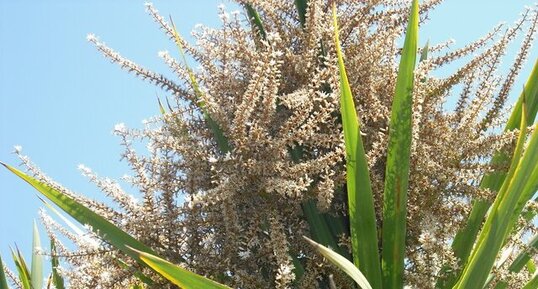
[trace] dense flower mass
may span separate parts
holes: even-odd
[[[340,288],[354,288],[350,280],[315,254],[302,237],[313,235],[305,212],[316,210],[336,228],[346,214],[345,155],[339,109],[340,88],[329,2],[322,0],[309,0],[305,19],[298,16],[294,1],[238,0],[239,4],[255,8],[263,21],[263,31],[241,11],[228,12],[220,7],[221,28],[198,27],[192,34],[198,42],[191,44],[175,36],[173,23],[163,18],[151,4],[146,5],[148,12],[165,34],[178,44],[200,67],[194,70],[165,51],[158,54],[177,76],[176,81],[149,70],[125,58],[92,35],[87,38],[104,56],[124,69],[169,92],[168,105],[162,105],[163,114],[147,121],[143,130],[133,130],[120,123],[113,128],[125,149],[123,156],[133,171],[123,180],[140,190],[140,200],[125,192],[116,181],[100,177],[83,165],[81,172],[113,201],[113,205],[96,202],[62,188],[40,172],[26,157],[21,156],[29,170],[42,180],[73,196],[173,262],[236,288],[325,288],[333,282]],[[450,247],[456,232],[464,225],[474,200],[491,200],[495,193],[478,187],[482,176],[500,168],[487,165],[493,153],[510,147],[519,134],[517,130],[503,132],[507,98],[520,90],[513,86],[532,45],[538,22],[538,11],[533,7],[525,10],[520,20],[511,26],[499,25],[483,38],[458,49],[451,49],[452,42],[432,44],[421,52],[423,56],[415,71],[415,88],[413,94],[413,128],[407,223],[406,285],[410,288],[433,288],[444,265],[455,269],[459,264]],[[382,225],[382,203],[388,128],[400,52],[399,41],[407,21],[408,0],[337,0],[340,35],[369,163],[379,229]],[[169,283],[142,268],[89,232],[66,230],[45,214],[42,218],[61,255],[70,264],[62,270],[73,288],[125,288],[139,281],[132,273],[139,270],[158,281],[153,288],[174,288]],[[527,248],[527,235],[536,231],[532,222],[522,220],[519,233],[509,241],[493,273],[497,280],[504,280],[516,288],[532,275],[526,270],[511,274],[507,266],[517,253]],[[499,67],[507,46],[514,41],[521,41],[520,50],[508,72],[503,73]],[[428,14],[442,0],[428,0],[421,3],[421,19],[424,24]],[[460,68],[446,77],[436,77],[435,72],[456,61]],[[338,243],[340,252],[349,252],[349,238],[345,229]],[[136,153],[135,146],[139,142],[147,145],[147,153]],[[64,235],[77,246],[73,251],[58,236]],[[536,202],[530,202],[526,210],[536,211]]]

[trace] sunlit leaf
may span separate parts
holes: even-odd
[[[37,226],[34,220],[33,229],[32,259],[31,264],[31,283],[33,288],[42,288],[43,284],[43,256],[37,251],[41,251],[41,245],[39,233]]]
[[[3,262],[1,256],[0,257],[0,289],[9,289],[7,282],[6,276],[3,268],[4,268]]]
[[[82,224],[89,225],[96,234],[124,253],[138,261],[139,261],[138,254],[134,254],[132,250],[126,248],[128,246],[144,252],[153,253],[151,249],[140,242],[101,216],[92,211],[69,196],[43,183],[4,163],[0,163],[16,175],[25,181],[69,215]]]
[[[419,9],[418,0],[413,0],[399,67],[389,126],[389,135],[386,165],[383,205],[382,254],[383,288],[399,289],[403,287],[403,279],[406,242],[406,233],[407,195],[409,174],[411,141],[413,93],[414,81],[414,71],[417,55]]]
[[[134,252],[138,254],[140,259],[157,272],[173,283],[185,289],[231,289],[231,288],[202,276],[194,273],[171,263],[154,255],[135,250]]]
[[[328,260],[343,271],[349,276],[363,289],[372,289],[372,287],[366,278],[356,266],[349,260],[330,249],[306,237],[304,237],[310,244],[316,248],[316,250]]]
[[[360,130],[359,122],[351,89],[345,67],[339,39],[338,24],[335,4],[333,4],[333,24],[335,28],[335,45],[338,58],[338,63],[340,75],[340,110],[342,118],[343,131],[346,150],[346,173],[349,217],[353,259],[356,266],[361,270],[374,288],[380,288],[382,284],[379,258],[378,239],[374,200],[369,177],[369,170]]]

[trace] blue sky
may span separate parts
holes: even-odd
[[[166,68],[156,55],[159,50],[175,51],[173,46],[146,13],[142,1],[123,0],[107,1],[74,1],[68,0],[46,1],[16,1],[0,0],[0,160],[16,166],[19,162],[12,153],[14,145],[21,145],[24,152],[50,176],[75,191],[94,197],[99,193],[77,170],[77,165],[83,163],[101,175],[117,178],[128,172],[127,166],[119,161],[121,150],[118,139],[111,134],[114,125],[121,122],[130,127],[141,127],[141,121],[159,113],[155,95],[165,93],[108,63],[86,40],[86,35],[91,32],[125,56],[156,71],[167,72]],[[430,17],[431,21],[421,28],[421,46],[429,38],[433,44],[451,38],[456,40],[454,47],[460,47],[484,34],[501,21],[512,23],[527,4],[531,5],[536,0],[473,0],[446,0]],[[32,223],[41,205],[34,190],[4,170],[0,170],[0,254],[7,257],[9,248],[16,242],[26,254],[30,253]],[[171,14],[182,35],[188,35],[195,24],[202,23],[211,26],[218,26],[217,7],[223,0],[204,0],[200,1],[154,1],[155,6],[166,16]],[[537,56],[535,48],[516,86],[520,88]],[[505,62],[511,62],[515,52],[512,48]],[[225,0],[226,7],[236,7]]]

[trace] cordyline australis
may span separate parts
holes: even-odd
[[[124,69],[164,89],[170,95],[158,103],[162,114],[147,121],[144,129],[134,130],[118,124],[114,129],[126,150],[123,155],[133,172],[123,180],[140,190],[140,200],[122,190],[118,182],[102,178],[81,164],[82,173],[111,199],[113,204],[100,203],[74,193],[51,180],[17,150],[30,175],[4,165],[43,193],[48,209],[67,223],[65,228],[44,212],[41,217],[52,243],[53,272],[48,284],[32,283],[40,273],[29,269],[20,254],[13,254],[20,278],[4,266],[7,277],[18,288],[49,286],[77,288],[347,288],[538,288],[535,272],[536,194],[538,186],[538,137],[533,125],[538,107],[537,64],[522,91],[512,88],[532,45],[538,21],[537,7],[527,8],[514,26],[499,25],[484,37],[461,48],[450,50],[450,41],[417,48],[419,23],[441,0],[419,1],[356,1],[239,1],[245,12],[219,12],[223,24],[220,29],[199,28],[193,33],[198,45],[187,44],[177,32],[173,22],[162,17],[150,3],[146,9],[167,36],[178,45],[177,60],[167,51],[158,54],[178,77],[176,81],[146,69],[120,55],[91,34],[88,38],[104,56]],[[520,49],[507,73],[498,68],[508,45],[518,39]],[[463,58],[465,64],[443,79],[431,73]],[[87,227],[83,231],[67,220],[49,201]],[[135,153],[133,142],[147,143],[148,154]],[[516,106],[506,109],[506,99],[520,93]],[[186,54],[202,67],[195,71],[188,66]],[[6,276],[1,273],[0,288],[7,288]],[[59,236],[67,237],[75,246],[64,244]],[[404,35],[403,48],[396,41]]]

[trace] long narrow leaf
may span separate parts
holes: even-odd
[[[127,246],[134,248],[140,251],[154,254],[152,250],[110,222],[67,195],[37,180],[6,164],[0,162],[3,166],[25,181],[56,205],[76,220],[82,224],[90,226],[95,233],[119,250],[131,257],[140,262],[139,255],[128,249]]]
[[[354,264],[344,257],[338,254],[332,250],[306,237],[304,237],[316,250],[328,260],[343,271],[349,276],[363,289],[372,289],[372,287],[366,278],[361,272]]]
[[[368,165],[363,145],[358,118],[350,85],[347,76],[339,40],[338,25],[335,5],[333,3],[333,17],[335,32],[335,45],[337,53],[340,76],[340,88],[341,92],[340,107],[346,151],[346,158],[348,203],[353,259],[355,264],[365,275],[374,288],[381,288],[382,284],[379,257],[375,209],[374,208],[374,200],[370,180]]]
[[[488,216],[481,232],[478,240],[466,266],[465,266],[461,277],[454,287],[456,289],[469,289],[483,286],[494,263],[497,255],[503,244],[507,234],[511,229],[513,215],[521,214],[521,209],[518,209],[518,202],[531,182],[536,181],[532,179],[538,175],[538,132],[534,131],[530,140],[528,147],[521,159],[518,163],[512,178],[506,178],[504,183],[494,202],[491,212]],[[525,105],[522,105],[522,126],[525,119]],[[512,167],[515,163],[514,161],[507,176],[511,176]]]
[[[213,119],[205,107],[205,104],[202,99],[202,92],[199,86],[194,74],[188,65],[185,54],[179,34],[172,20],[171,21],[174,38],[179,51],[188,72],[191,86],[193,89],[198,101],[197,105],[201,109],[207,125],[212,132],[215,140],[219,149],[222,154],[224,154],[231,151],[231,146],[222,129],[218,123]]]
[[[460,260],[460,264],[466,264],[484,218],[492,202],[481,200],[475,201],[466,225],[457,233],[452,244],[452,248],[456,257]],[[538,60],[536,60],[532,71],[505,127],[505,131],[512,131],[518,127],[521,116],[522,104],[525,98],[528,123],[533,123],[538,111]],[[498,192],[506,176],[506,170],[485,175],[480,184],[481,188]],[[505,165],[510,163],[511,159],[510,155],[499,152],[494,155],[490,163],[494,167]],[[456,281],[459,271],[456,271],[451,274],[447,274],[448,277],[439,281],[436,288],[442,288],[447,289],[452,287]]]
[[[412,96],[414,84],[414,70],[416,62],[417,52],[419,9],[418,0],[413,0],[404,45],[401,57],[391,115],[385,177],[383,214],[382,249],[383,288],[395,289],[403,288],[403,278],[405,253],[407,198],[410,159],[412,116]]]
[[[34,220],[33,229],[32,259],[31,264],[31,283],[33,288],[42,288],[43,284],[43,256],[37,251],[41,251],[41,245],[39,233],[37,226]]]
[[[536,266],[535,262],[531,259],[532,260],[528,260],[526,264],[527,269],[531,274],[535,274],[536,272]]]
[[[205,277],[198,275],[183,268],[173,264],[152,254],[134,250],[135,254],[139,254],[140,259],[157,272],[173,283],[185,289],[231,289],[230,287],[216,282]]]
[[[247,3],[244,4],[244,5],[250,22],[253,29],[253,30],[258,31],[257,32],[262,40],[266,40],[266,34],[264,26],[260,17],[257,11],[253,8],[251,4]]]
[[[319,211],[314,201],[312,200],[308,200],[302,204],[303,212],[307,221],[309,225],[310,231],[312,238],[324,245],[330,247],[334,250],[338,251],[339,249],[338,244],[331,232],[328,224],[323,217],[323,216]]]
[[[521,289],[534,289],[538,288],[538,275],[536,275]]]
[[[139,270],[138,270],[124,261],[119,259],[117,259],[117,262],[124,268],[130,271],[136,277],[142,282],[150,286],[154,284],[154,281],[149,277]]]
[[[528,244],[529,250],[525,250],[521,251],[508,268],[509,271],[515,273],[519,273],[523,268],[527,267],[530,273],[534,275],[534,264],[532,261],[530,253],[534,250],[538,250],[538,235],[535,235]],[[505,281],[501,280],[495,285],[494,289],[505,289],[509,286]],[[487,280],[490,281],[492,280]]]
[[[303,28],[305,27],[306,21],[306,16],[308,5],[308,0],[295,0],[295,4],[298,14],[300,22]]]
[[[20,251],[17,249],[16,253],[12,248],[12,256],[16,266],[19,275],[19,279],[23,288],[24,289],[32,289],[32,288],[29,269],[25,260]]]
[[[526,130],[527,124],[526,113],[523,113],[521,116],[520,133],[516,145],[514,152],[514,156],[512,160],[512,163],[506,176],[505,181],[496,197],[496,205],[493,209],[498,208],[498,206],[506,196],[508,191],[508,187],[511,183],[510,180],[512,180],[516,170],[516,168],[519,163],[523,149],[526,139]],[[487,280],[486,285],[493,280],[493,276],[489,275]],[[512,230],[508,230],[505,234],[503,244],[505,241],[507,236]],[[496,288],[502,287],[504,282],[501,282],[497,284]],[[486,236],[483,233],[479,242],[482,242]],[[513,223],[511,220],[508,227],[513,227]],[[517,219],[518,215],[514,215],[511,219]],[[525,105],[523,103],[523,112],[526,112]],[[498,266],[502,265],[505,260],[500,260],[501,262]]]
[[[37,197],[44,203],[46,207],[64,222],[75,234],[79,236],[83,236],[84,232],[77,226],[72,222],[56,209],[56,208],[39,196]]]
[[[0,289],[9,289],[7,282],[6,275],[5,277],[4,267],[1,256],[0,257]]]
[[[158,105],[159,105],[159,109],[161,114],[164,115],[166,114],[166,111],[159,97],[157,97]]]
[[[421,54],[419,61],[420,62],[422,62],[428,59],[429,47],[429,40],[428,40],[422,49]]]
[[[54,286],[54,288],[59,289],[65,289],[65,283],[63,278],[60,274],[58,270],[59,264],[59,260],[57,254],[57,250],[55,244],[53,240],[51,240],[51,272],[51,282]]]
[[[518,272],[525,267],[525,266],[530,259],[531,261],[531,256],[528,251],[522,251],[514,260],[510,266],[509,265],[509,270],[512,272]],[[528,245],[531,250],[538,250],[538,235],[535,235],[533,239],[530,241]]]

